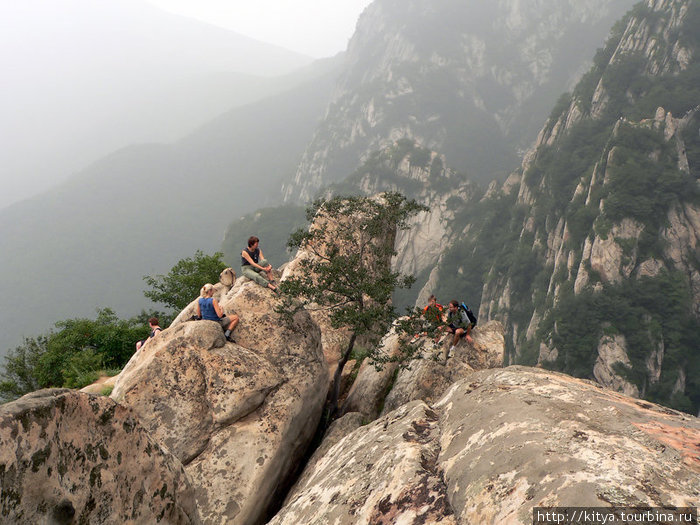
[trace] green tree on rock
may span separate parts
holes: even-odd
[[[333,329],[347,328],[349,337],[335,372],[327,414],[331,418],[337,413],[341,373],[359,338],[370,350],[370,358],[376,355],[378,341],[398,315],[390,301],[395,288],[408,288],[415,281],[412,277],[391,270],[391,258],[395,254],[394,241],[397,230],[408,229],[408,218],[427,208],[397,193],[386,193],[378,197],[340,197],[317,201],[307,209],[307,219],[314,222],[310,229],[297,231],[291,235],[288,247],[303,249],[299,265],[280,286],[284,297],[275,310],[289,320],[302,308],[325,312]]]
[[[145,296],[155,302],[159,302],[176,310],[182,310],[195,298],[199,295],[201,287],[208,282],[213,283],[218,282],[220,273],[226,266],[223,260],[223,252],[217,252],[210,256],[204,254],[201,250],[197,250],[193,258],[184,258],[175,264],[167,275],[144,276],[144,280],[151,289],[144,292]]]

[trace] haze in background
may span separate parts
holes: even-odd
[[[143,0],[0,0],[0,68],[2,75],[0,86],[0,208],[49,188],[103,156],[130,144],[146,142],[171,142],[230,109],[262,98],[276,91],[274,77],[297,69],[311,62],[310,57],[251,39],[228,30],[164,11]]]
[[[346,49],[349,40],[353,33],[359,15],[372,0],[299,0],[292,2],[285,0],[182,0],[148,0],[153,4],[169,11],[187,16],[232,30],[238,33],[294,51],[317,58],[331,56]]]

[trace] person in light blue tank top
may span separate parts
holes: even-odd
[[[200,319],[214,321],[220,324],[225,331],[225,336],[228,341],[235,342],[231,334],[239,322],[239,317],[234,314],[226,317],[217,300],[213,297],[214,287],[212,284],[208,283],[202,287],[201,296],[195,305],[196,316]]]

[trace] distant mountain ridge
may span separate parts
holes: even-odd
[[[260,206],[275,204],[281,179],[291,175],[324,107],[336,74],[334,59],[316,63],[282,93],[253,104],[230,111],[175,144],[145,144],[122,149],[96,163],[62,185],[0,211],[3,249],[0,253],[0,287],[4,292],[0,322],[0,347],[3,351],[21,342],[20,337],[37,335],[48,330],[55,321],[69,317],[94,315],[96,307],[112,306],[119,315],[131,316],[150,304],[143,296],[143,276],[167,272],[174,263],[200,249],[212,253],[219,248],[226,224],[234,217],[253,211]],[[277,79],[280,85],[290,84],[287,79]],[[17,297],[31,298],[26,301],[17,301]],[[37,322],[35,311],[42,311]]]
[[[321,186],[341,180],[359,166],[367,156],[401,138],[414,139],[422,146],[445,154],[448,165],[482,182],[505,177],[519,162],[520,150],[530,145],[556,98],[575,84],[616,19],[635,3],[631,0],[567,0],[523,1],[501,0],[487,3],[465,2],[457,0],[377,0],[364,11],[348,49],[345,69],[326,114],[305,154],[293,180],[285,185],[284,194],[286,202],[307,201]]]
[[[114,150],[131,144],[147,142],[172,142],[227,110],[275,93],[275,85],[267,78],[288,73],[310,63],[312,59],[217,27],[163,11],[142,0],[115,1],[59,0],[51,2],[29,0],[21,2],[3,2],[0,6],[0,66],[4,72],[0,101],[3,181],[13,176],[0,196],[0,208],[55,184]]]
[[[700,140],[700,4],[693,0],[651,0],[639,4],[616,26],[606,47],[597,54],[594,65],[570,94],[560,100],[523,163],[502,187],[492,186],[484,199],[463,217],[464,235],[446,254],[430,280],[437,294],[459,295],[480,302],[480,319],[497,319],[504,323],[510,363],[536,364],[600,382],[605,386],[693,413],[700,409],[700,357],[697,351],[700,340]]]

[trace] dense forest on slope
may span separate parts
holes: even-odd
[[[606,46],[597,53],[593,66],[570,95],[562,96],[540,137],[555,137],[539,144],[531,162],[525,162],[521,185],[506,186],[463,214],[470,231],[445,254],[437,293],[462,296],[486,309],[489,317],[507,320],[510,362],[542,365],[581,377],[593,377],[593,369],[604,337],[622,336],[629,361],[614,364],[619,375],[637,387],[646,398],[696,413],[700,407],[698,299],[693,287],[693,274],[700,269],[699,253],[690,251],[680,264],[672,253],[669,236],[675,211],[700,206],[698,179],[700,79],[699,49],[700,8],[697,2],[671,2],[671,7],[654,11],[642,3],[616,26]],[[591,266],[590,250],[597,243],[614,242],[621,253],[621,279],[603,275]],[[648,55],[624,47],[635,27],[651,28],[661,33]],[[564,263],[554,257],[554,243],[560,238],[569,260]],[[688,49],[693,61],[675,67],[680,49]],[[646,268],[652,262],[660,268],[648,276]],[[633,234],[625,233],[622,225],[632,225]],[[651,365],[659,353],[664,364]],[[682,18],[682,23],[673,26],[674,17]],[[554,129],[566,122],[566,130]],[[507,298],[498,301],[499,292]]]

